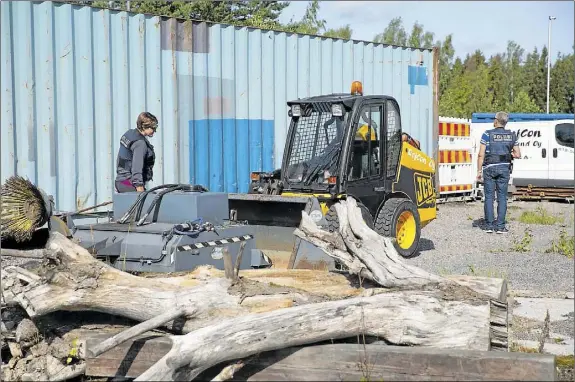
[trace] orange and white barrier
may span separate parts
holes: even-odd
[[[455,194],[466,196],[474,195],[475,176],[473,172],[473,147],[471,133],[471,125],[470,120],[443,117],[439,117],[439,151],[438,158],[440,199]]]
[[[470,150],[439,150],[439,164],[464,163],[471,163],[472,159],[472,155]]]
[[[448,192],[465,191],[472,191],[474,185],[468,184],[464,185],[452,185],[440,186],[440,193]]]
[[[439,136],[445,136],[466,137],[470,137],[470,121],[466,120],[462,120],[466,122],[453,122],[439,121]]]

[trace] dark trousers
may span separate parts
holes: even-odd
[[[510,166],[508,165],[501,164],[499,165],[491,166],[483,169],[484,191],[485,196],[484,209],[486,228],[496,229],[501,229],[505,228],[505,222],[507,207],[507,202],[508,184],[510,177]],[[495,192],[497,192],[497,218],[495,221],[494,212],[494,202]]]
[[[115,181],[115,186],[116,192],[120,193],[131,192],[137,192],[136,187],[135,187],[127,180],[123,181]]]

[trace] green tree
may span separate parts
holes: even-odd
[[[349,25],[347,25],[342,27],[334,29],[328,29],[324,34],[323,32],[323,36],[327,37],[345,39],[351,39],[352,37],[353,32]]]
[[[537,61],[533,64],[535,64],[534,72],[530,73],[529,83],[530,82],[529,92],[528,93],[530,97],[537,105],[542,111],[546,109],[547,68],[547,60],[548,52],[546,47],[543,47]]]
[[[422,24],[415,22],[412,28],[411,34],[408,39],[407,45],[414,48],[424,48],[429,49],[433,47],[433,43],[434,33],[426,31],[424,31]]]
[[[465,105],[466,101],[472,96],[471,89],[471,85],[466,77],[462,72],[453,77],[449,87],[446,89],[439,102],[439,114],[445,116],[461,118],[465,118],[468,117]]]
[[[508,93],[506,86],[506,79],[504,69],[504,59],[502,54],[497,54],[489,59],[488,67],[489,85],[489,92],[491,93],[493,101],[492,107],[496,110],[502,110],[506,108],[508,103],[507,98]]]
[[[529,97],[528,93],[524,90],[520,90],[515,97],[513,103],[509,104],[506,111],[513,113],[539,113],[542,111],[533,100]]]
[[[218,23],[232,24],[270,29],[282,28],[278,20],[283,9],[290,4],[285,1],[268,1],[246,0],[222,1],[200,0],[187,1],[177,0],[172,1],[150,0],[135,0],[130,2],[130,12],[142,13],[187,19],[201,20]],[[111,8],[126,10],[127,3],[123,1],[114,1]],[[109,1],[93,1],[92,6],[105,8],[109,8]]]
[[[533,48],[532,52],[528,53],[526,57],[525,62],[522,68],[523,74],[521,86],[521,89],[525,91],[528,95],[532,94],[532,90],[535,86],[535,81],[539,67],[540,56],[537,47]]]
[[[558,112],[569,113],[574,113],[574,99],[575,77],[575,55],[571,54],[564,56],[559,54],[552,68],[550,78],[550,94],[552,99],[556,101],[558,109]],[[550,110],[552,109],[550,100]]]
[[[477,70],[481,67],[486,65],[486,61],[485,57],[481,51],[482,50],[477,50],[471,55],[466,55],[466,57],[464,61],[464,66],[466,71],[472,72]]]
[[[374,37],[374,42],[379,43],[394,45],[405,46],[407,43],[407,34],[403,26],[402,17],[398,17],[393,19],[392,19],[388,25],[382,33],[378,34]]]
[[[467,118],[470,118],[473,112],[493,112],[493,95],[490,91],[489,70],[488,66],[484,63],[478,63],[476,69],[476,70],[466,74],[467,80],[470,84],[472,95],[467,101],[465,109]],[[482,55],[479,56],[475,54],[474,57],[477,59],[482,58],[484,59]]]
[[[439,50],[439,97],[441,98],[445,91],[448,87],[454,75],[454,67],[453,69],[454,62],[453,58],[454,58],[455,51],[452,44],[452,33],[445,38],[443,42],[439,41],[435,43]]]
[[[522,78],[521,69],[521,65],[523,61],[524,51],[518,44],[513,41],[508,41],[506,52],[504,56],[505,60],[504,70],[506,81],[505,86],[509,90],[504,104],[512,103],[514,99],[514,95],[521,89]]]
[[[324,30],[326,25],[326,20],[320,19],[318,15],[320,6],[318,0],[312,0],[308,5],[304,14],[303,18],[299,21],[295,22],[290,20],[290,21],[286,27],[290,31],[296,33],[318,35]]]

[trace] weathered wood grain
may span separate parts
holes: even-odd
[[[90,349],[94,348],[105,339],[109,337],[109,334],[95,333],[86,333],[86,375],[91,376],[109,377],[120,376],[131,378],[136,378],[159,360],[170,351],[172,344],[170,337],[155,333],[147,333],[140,335],[101,354],[95,357],[90,354]]]
[[[355,381],[363,379],[373,381],[487,381],[491,380],[508,381],[556,381],[555,359],[553,355],[460,350],[388,346],[382,345],[332,344],[299,348],[284,349],[264,354],[257,359],[249,362],[235,374],[233,380],[266,381],[295,381],[344,380]]]
[[[363,378],[374,381],[407,380],[443,380],[447,381],[466,380],[484,381],[492,380],[539,381],[557,381],[553,355],[514,353],[412,347],[404,347],[369,344],[330,344],[303,347],[293,347],[262,353],[249,359],[243,368],[235,372],[233,380],[266,381],[359,380]],[[134,379],[168,353],[172,345],[171,340],[167,337],[151,334],[142,336],[134,341],[134,344],[121,346],[97,357],[88,357],[86,375],[104,377],[120,376]],[[88,347],[98,342],[100,337],[95,336],[86,341]]]

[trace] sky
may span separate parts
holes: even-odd
[[[353,32],[352,39],[371,41],[376,34],[383,32],[392,18],[401,17],[408,36],[415,21],[423,25],[425,30],[436,33],[434,40],[441,39],[452,32],[456,56],[463,57],[479,48],[488,57],[499,52],[506,52],[507,40],[513,40],[525,49],[525,53],[531,52],[536,45],[539,51],[548,44],[548,16],[555,16],[556,20],[552,21],[551,46],[552,58],[556,57],[558,52],[573,53],[574,35],[574,0],[570,1],[320,1],[319,17],[327,21],[327,28],[334,28],[349,24]],[[282,13],[279,21],[287,22],[292,18],[298,20],[303,17],[308,1],[293,1]]]

